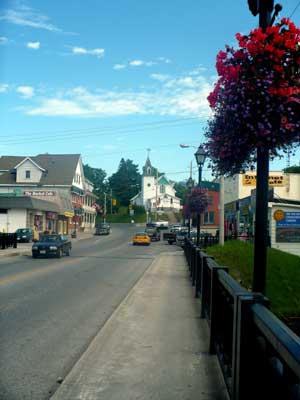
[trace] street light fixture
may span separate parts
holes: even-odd
[[[198,167],[199,174],[198,175],[198,185],[201,190],[202,182],[202,168],[205,162],[207,154],[204,148],[200,145],[197,150],[195,154],[195,156]],[[200,244],[200,237],[201,217],[201,212],[199,212],[197,216],[197,246],[201,245]]]

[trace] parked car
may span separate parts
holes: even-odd
[[[162,229],[168,229],[169,225],[169,222],[167,221],[157,221],[156,224],[157,228]]]
[[[163,233],[163,240],[168,241],[168,244],[172,245],[172,244],[176,242],[176,233],[174,232],[165,232],[167,233]]]
[[[181,231],[182,227],[182,225],[180,224],[172,224],[170,228],[170,232],[177,232]]]
[[[95,235],[109,235],[111,231],[110,225],[106,223],[100,223],[100,224],[96,226],[95,231]]]
[[[70,256],[72,245],[70,241],[67,236],[59,234],[50,234],[48,235],[42,235],[39,240],[33,244],[32,249],[32,258],[36,258],[39,256],[43,256],[45,257],[50,256],[54,256],[59,258],[63,255]]]
[[[176,238],[176,245],[183,247],[185,242],[185,238],[186,238],[188,234],[188,230],[185,230],[185,229],[178,232],[177,231]]]
[[[17,242],[25,242],[29,243],[33,241],[34,236],[33,231],[31,228],[20,228],[16,230]]]
[[[139,244],[146,245],[150,245],[151,241],[150,237],[149,236],[146,232],[137,232],[133,237],[133,245],[137,245]]]
[[[160,232],[155,228],[151,228],[147,227],[145,232],[146,232],[148,236],[149,236],[151,241],[160,241]]]

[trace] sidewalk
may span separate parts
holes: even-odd
[[[130,400],[138,399],[151,400],[228,400],[225,386],[216,357],[208,354],[208,330],[207,321],[199,319],[199,303],[194,297],[183,253],[179,251],[175,253],[165,253],[156,259],[97,335],[81,358],[76,364],[52,398],[52,400]]]
[[[24,255],[31,255],[31,253],[32,243],[18,243],[17,248],[9,247],[11,248],[4,249],[0,249],[0,258],[5,257],[17,256]],[[71,239],[72,243],[81,240],[89,239],[93,237],[94,236],[93,232],[78,232],[77,237],[76,239]]]

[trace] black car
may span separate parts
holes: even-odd
[[[102,223],[98,225],[97,225],[95,229],[95,235],[109,235],[111,231],[110,226],[110,225],[106,223]]]
[[[147,227],[145,231],[150,238],[151,241],[159,241],[160,239],[160,234],[159,230],[158,230],[155,228],[151,227]]]
[[[30,228],[20,228],[16,230],[17,242],[25,242],[29,243],[33,241],[33,230]]]
[[[57,234],[49,234],[40,236],[40,240],[33,244],[32,249],[32,258],[36,258],[39,256],[43,256],[45,257],[50,256],[54,256],[59,258],[63,255],[70,256],[70,252],[72,247],[70,240],[65,235]]]

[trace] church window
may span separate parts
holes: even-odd
[[[148,183],[147,186],[150,187],[151,185],[152,184]]]
[[[164,185],[160,185],[160,193],[165,193],[165,186]]]
[[[150,175],[151,175],[151,169],[149,166],[147,169],[147,174]]]

